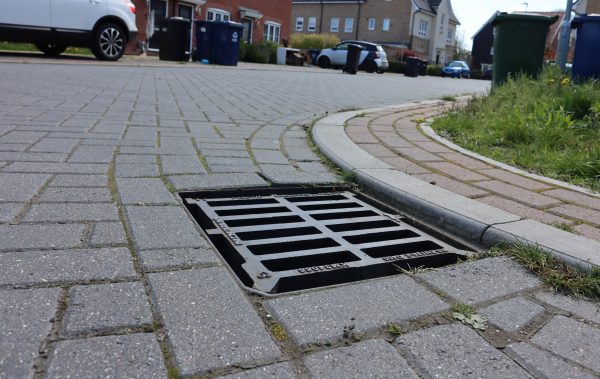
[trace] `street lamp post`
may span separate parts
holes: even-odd
[[[569,46],[569,42],[571,31],[571,14],[574,4],[573,0],[567,0],[567,6],[566,4],[565,14],[560,26],[557,53],[556,59],[561,70],[565,70]]]

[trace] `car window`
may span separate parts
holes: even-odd
[[[449,65],[449,67],[463,67],[461,63],[459,62],[451,62]]]
[[[348,48],[348,44],[350,43],[342,43],[336,46],[337,51],[338,50],[347,50]]]

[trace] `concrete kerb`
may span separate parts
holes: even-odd
[[[440,188],[392,168],[386,163],[372,156],[354,143],[344,132],[344,125],[346,121],[361,113],[371,113],[395,107],[389,106],[384,108],[378,108],[339,113],[320,120],[312,128],[312,138],[322,153],[342,169],[355,174],[357,182],[414,218],[453,234],[469,242],[485,247],[490,247],[502,242],[519,242],[538,246],[564,262],[588,270],[592,265],[600,266],[600,243],[552,227],[536,221],[523,218]],[[426,104],[433,105],[441,101],[427,101],[400,105],[397,109],[407,108]]]

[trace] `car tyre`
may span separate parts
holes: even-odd
[[[317,63],[320,68],[327,68],[331,67],[331,63],[328,57],[323,56],[319,58]]]
[[[36,43],[35,46],[42,52],[46,55],[49,56],[54,57],[59,55],[64,52],[67,48],[67,46],[66,45],[51,43]]]
[[[372,73],[376,72],[378,68],[376,63],[373,61],[367,61],[365,64],[365,71],[368,73]]]
[[[101,25],[96,29],[92,43],[91,49],[95,56],[100,60],[115,61],[121,58],[125,50],[126,44],[126,39],[122,28],[117,24],[109,22]]]
[[[442,79],[443,77],[444,79],[446,75],[443,71],[441,74]]]

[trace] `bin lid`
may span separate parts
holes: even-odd
[[[571,28],[577,28],[583,24],[589,22],[591,22],[600,23],[600,15],[581,15],[574,18],[571,23]]]
[[[548,23],[549,25],[553,24],[558,20],[559,16],[548,16],[532,13],[509,13],[503,12],[496,15],[492,22],[493,27],[494,26],[500,23],[508,21],[520,21],[537,22]]]

